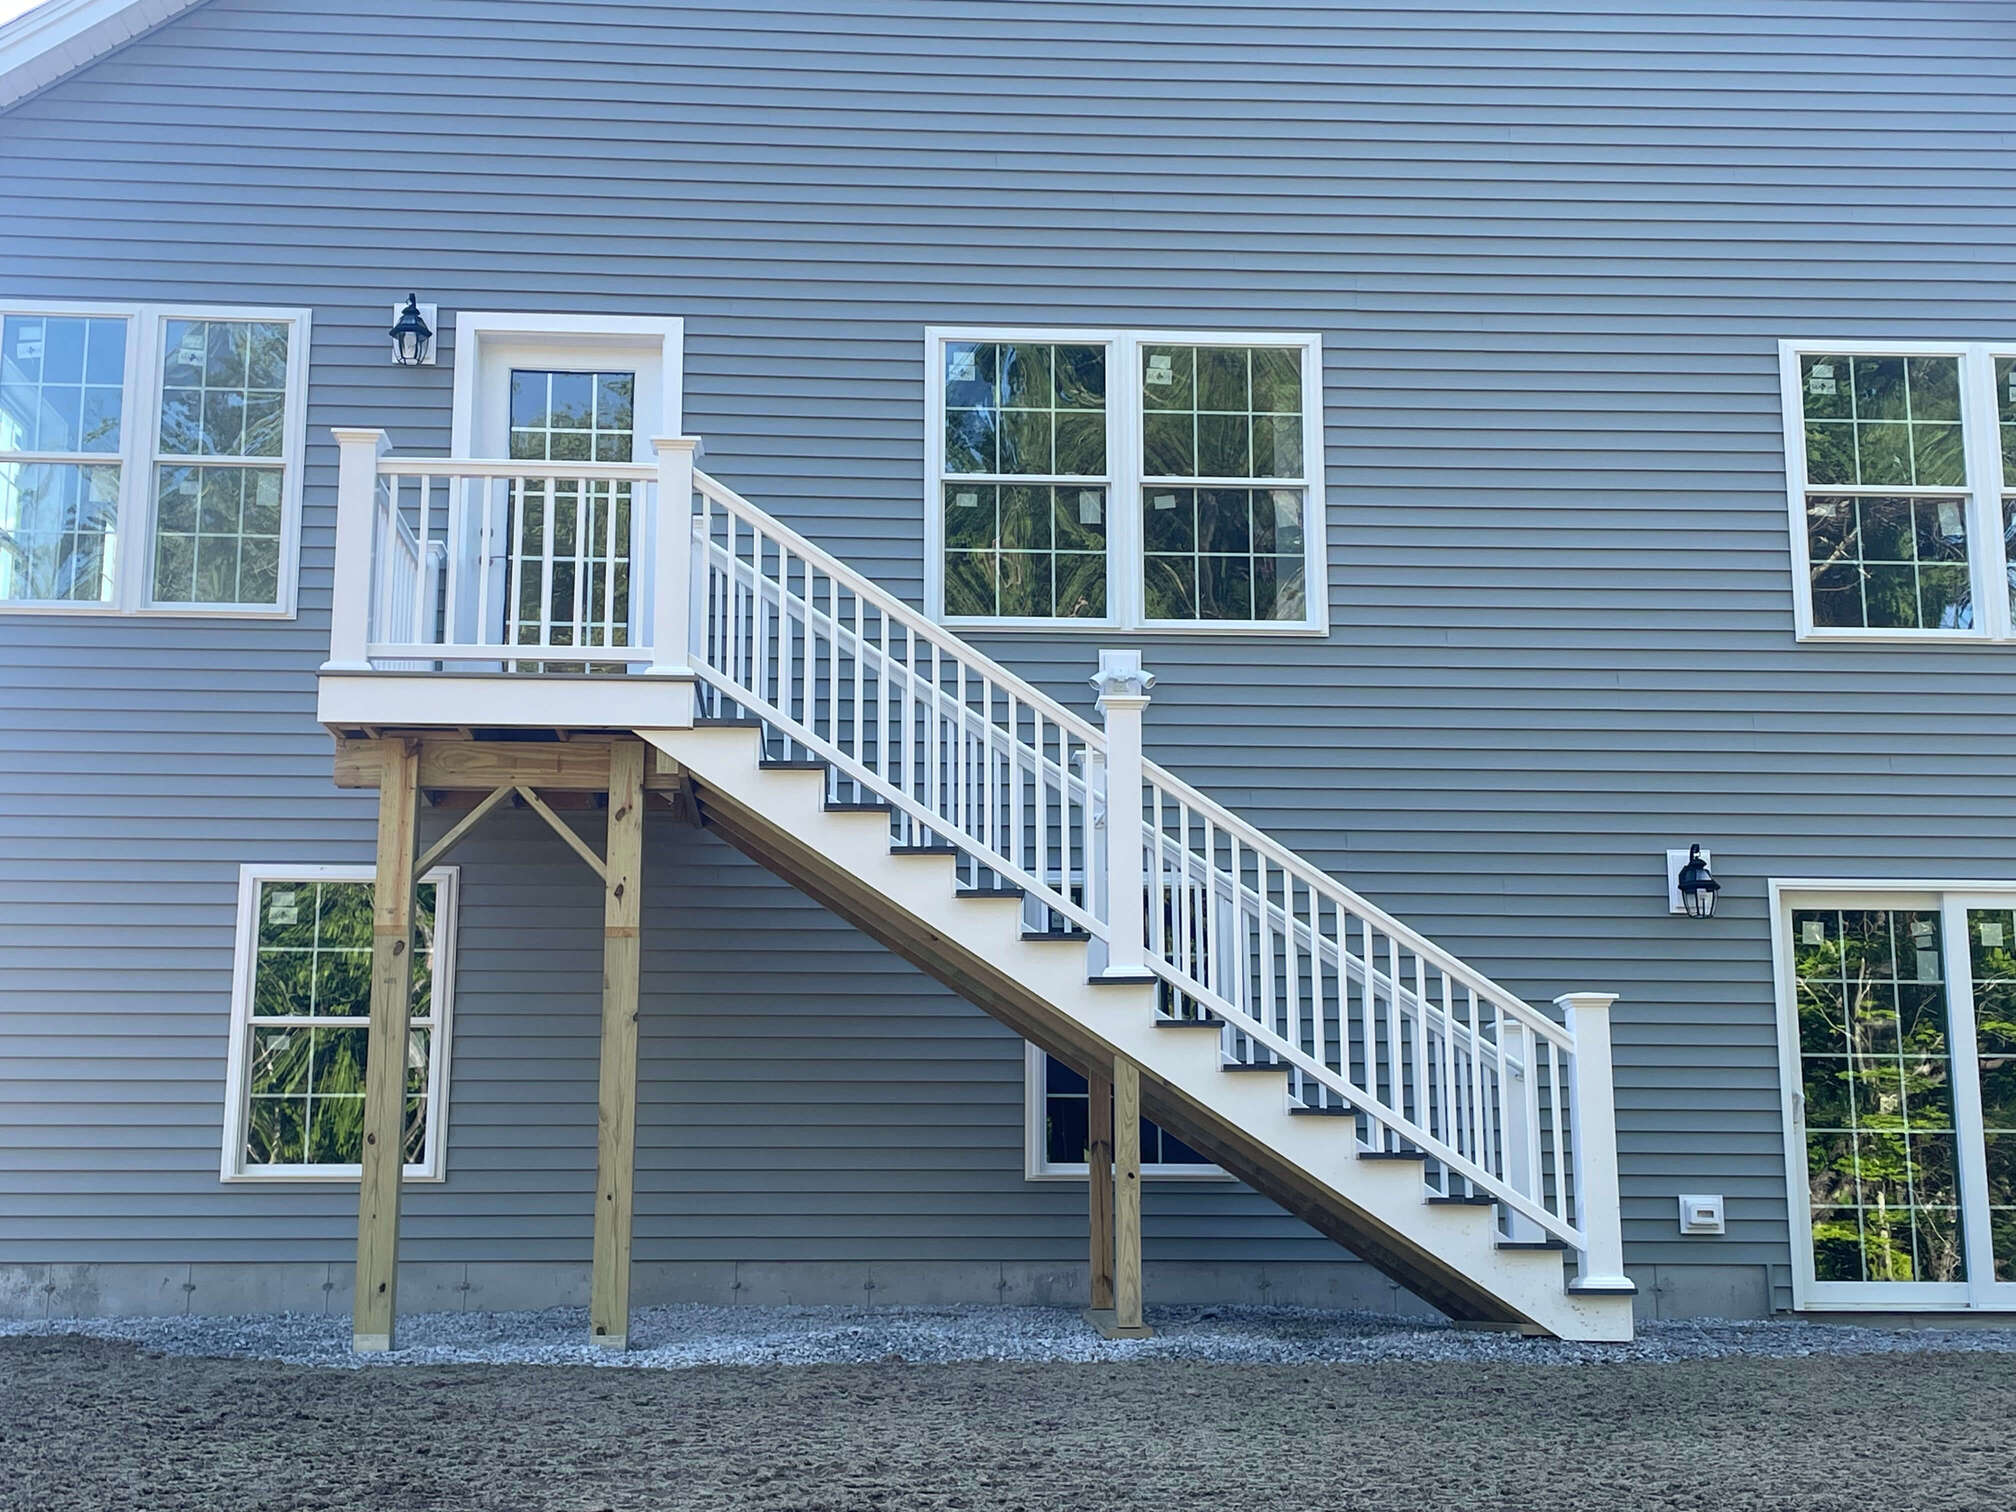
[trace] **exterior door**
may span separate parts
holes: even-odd
[[[642,550],[642,524],[632,481],[566,477],[564,465],[648,461],[651,447],[638,419],[659,414],[662,377],[657,356],[631,344],[526,340],[486,342],[480,361],[472,439],[475,455],[541,464],[540,473],[504,480],[493,488],[479,550],[496,609],[487,630],[508,644],[615,649],[634,644],[641,603],[632,591],[632,565]],[[621,662],[588,665],[590,670],[621,671]]]
[[[1854,891],[1786,893],[1779,914],[1783,987],[1790,1011],[1783,1021],[1793,1182],[1794,1260],[1801,1306],[1943,1308],[2016,1307],[2016,893]]]

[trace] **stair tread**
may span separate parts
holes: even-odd
[[[1360,1150],[1357,1157],[1362,1160],[1389,1161],[1425,1161],[1428,1157],[1425,1151],[1413,1150]]]
[[[696,716],[693,722],[693,728],[733,728],[762,729],[762,720],[753,716],[715,716],[704,715]]]
[[[1356,1117],[1356,1110],[1348,1106],[1314,1106],[1299,1104],[1290,1107],[1289,1111],[1292,1116]]]
[[[1435,1194],[1425,1199],[1429,1205],[1451,1205],[1485,1207],[1495,1205],[1498,1200],[1486,1194],[1452,1195]]]
[[[1498,1250],[1521,1251],[1566,1251],[1569,1247],[1565,1241],[1552,1237],[1540,1240],[1514,1240],[1499,1238],[1494,1245]]]
[[[1002,885],[1004,886],[960,887],[955,890],[955,897],[965,899],[1020,899],[1026,897],[1026,889],[1016,885]]]
[[[830,764],[823,758],[787,758],[763,756],[759,758],[759,770],[826,771]]]
[[[958,854],[957,848],[949,844],[942,843],[922,844],[900,844],[892,843],[888,852],[893,856],[909,856],[932,855],[954,856]]]
[[[1214,1018],[1200,1019],[1184,1019],[1158,1015],[1154,1022],[1154,1027],[1161,1029],[1210,1029],[1215,1031],[1223,1028],[1223,1021]]]
[[[1285,1062],[1225,1062],[1220,1064],[1220,1070],[1228,1072],[1266,1072],[1287,1073],[1297,1069],[1290,1064]]]
[[[1077,943],[1088,942],[1092,937],[1087,931],[1025,930],[1020,937],[1025,941],[1037,942],[1046,941],[1057,941]]]
[[[893,813],[893,806],[885,801],[828,800],[824,806],[827,812],[866,812]]]

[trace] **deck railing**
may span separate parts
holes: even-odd
[[[826,762],[842,795],[888,806],[899,841],[949,848],[968,887],[1020,887],[1034,927],[1084,936],[1096,971],[1157,982],[1163,1013],[1219,1020],[1227,1056],[1283,1063],[1294,1097],[1349,1124],[1367,1151],[1418,1152],[1435,1190],[1496,1200],[1511,1239],[1551,1238],[1580,1252],[1580,1286],[1623,1288],[1607,995],[1557,998],[1560,1019],[1528,1004],[1141,754],[1151,680],[1134,654],[1106,653],[1096,683],[1102,724],[1080,716],[694,467],[692,440],[661,440],[656,465],[386,459],[380,432],[344,432],[332,668],[410,665],[687,673],[708,687],[711,708],[759,716],[785,748]],[[448,548],[439,574],[412,570],[437,539]],[[661,511],[660,500],[692,500],[690,510]]]

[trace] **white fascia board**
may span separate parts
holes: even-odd
[[[49,0],[0,27],[0,111],[5,109],[198,4],[201,0]]]

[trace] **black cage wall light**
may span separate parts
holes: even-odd
[[[419,303],[415,294],[409,292],[403,306],[394,305],[395,322],[388,333],[391,342],[393,361],[400,366],[434,365],[434,341],[438,317],[436,305]]]
[[[1669,911],[1700,919],[1712,918],[1721,886],[1712,873],[1709,854],[1696,842],[1687,851],[1671,850],[1667,851],[1667,876],[1669,884]]]

